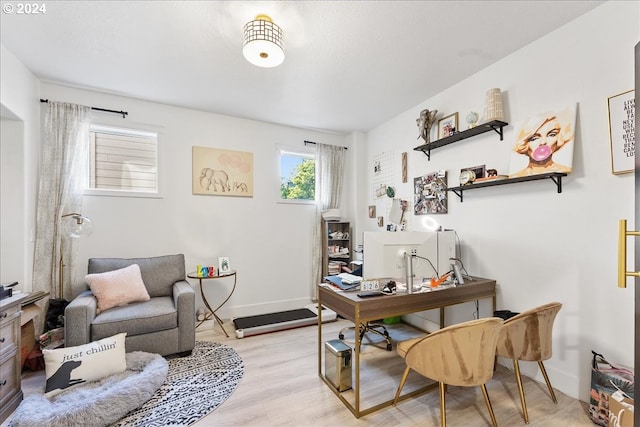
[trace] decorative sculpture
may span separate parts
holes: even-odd
[[[431,128],[435,121],[438,110],[431,110],[425,109],[420,112],[420,115],[416,122],[420,132],[418,138],[422,137],[427,145],[430,141],[430,132]]]

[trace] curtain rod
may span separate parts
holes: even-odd
[[[108,109],[101,108],[97,107],[89,107],[93,110],[105,112],[118,114],[122,115],[123,120],[128,114],[128,112],[124,111],[119,111]],[[47,99],[40,99],[41,104],[42,103],[47,103],[50,101]]]
[[[318,143],[311,141],[309,141],[305,140],[304,143],[305,145],[310,144],[316,145]],[[349,148],[347,147],[341,147],[344,148],[346,150]]]

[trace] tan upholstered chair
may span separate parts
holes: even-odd
[[[522,380],[518,361],[537,361],[547,385],[552,401],[557,404],[556,397],[542,362],[552,357],[552,329],[557,314],[562,307],[561,303],[553,302],[523,312],[505,321],[497,344],[496,355],[507,358],[512,359],[519,391],[525,424],[529,422]]]
[[[394,399],[395,406],[411,369],[439,383],[441,419],[441,425],[446,427],[445,385],[464,386],[480,386],[494,427],[498,425],[497,424],[485,385],[493,375],[494,369],[495,347],[503,322],[501,318],[486,318],[448,326],[424,337],[398,343],[397,351],[404,358],[407,365]]]

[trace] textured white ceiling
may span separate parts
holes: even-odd
[[[42,80],[114,93],[152,101],[280,124],[343,133],[369,130],[561,26],[599,5],[602,1],[572,1],[114,1],[46,1],[46,13],[35,15],[4,13],[0,14],[1,42]],[[285,62],[277,68],[263,69],[249,64],[242,56],[242,26],[259,13],[268,13],[285,32]]]

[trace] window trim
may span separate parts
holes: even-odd
[[[157,171],[156,176],[156,191],[152,192],[133,191],[127,190],[90,188],[91,164],[90,156],[92,147],[90,147],[87,162],[88,166],[86,174],[86,180],[83,195],[94,196],[130,197],[139,198],[152,198],[159,199],[163,198],[163,189],[161,175],[161,156],[159,138],[160,140],[160,133],[154,130],[126,128],[118,126],[91,123],[89,130],[90,134],[93,132],[101,132],[115,135],[128,136],[147,138],[155,138],[156,146],[155,154]]]

